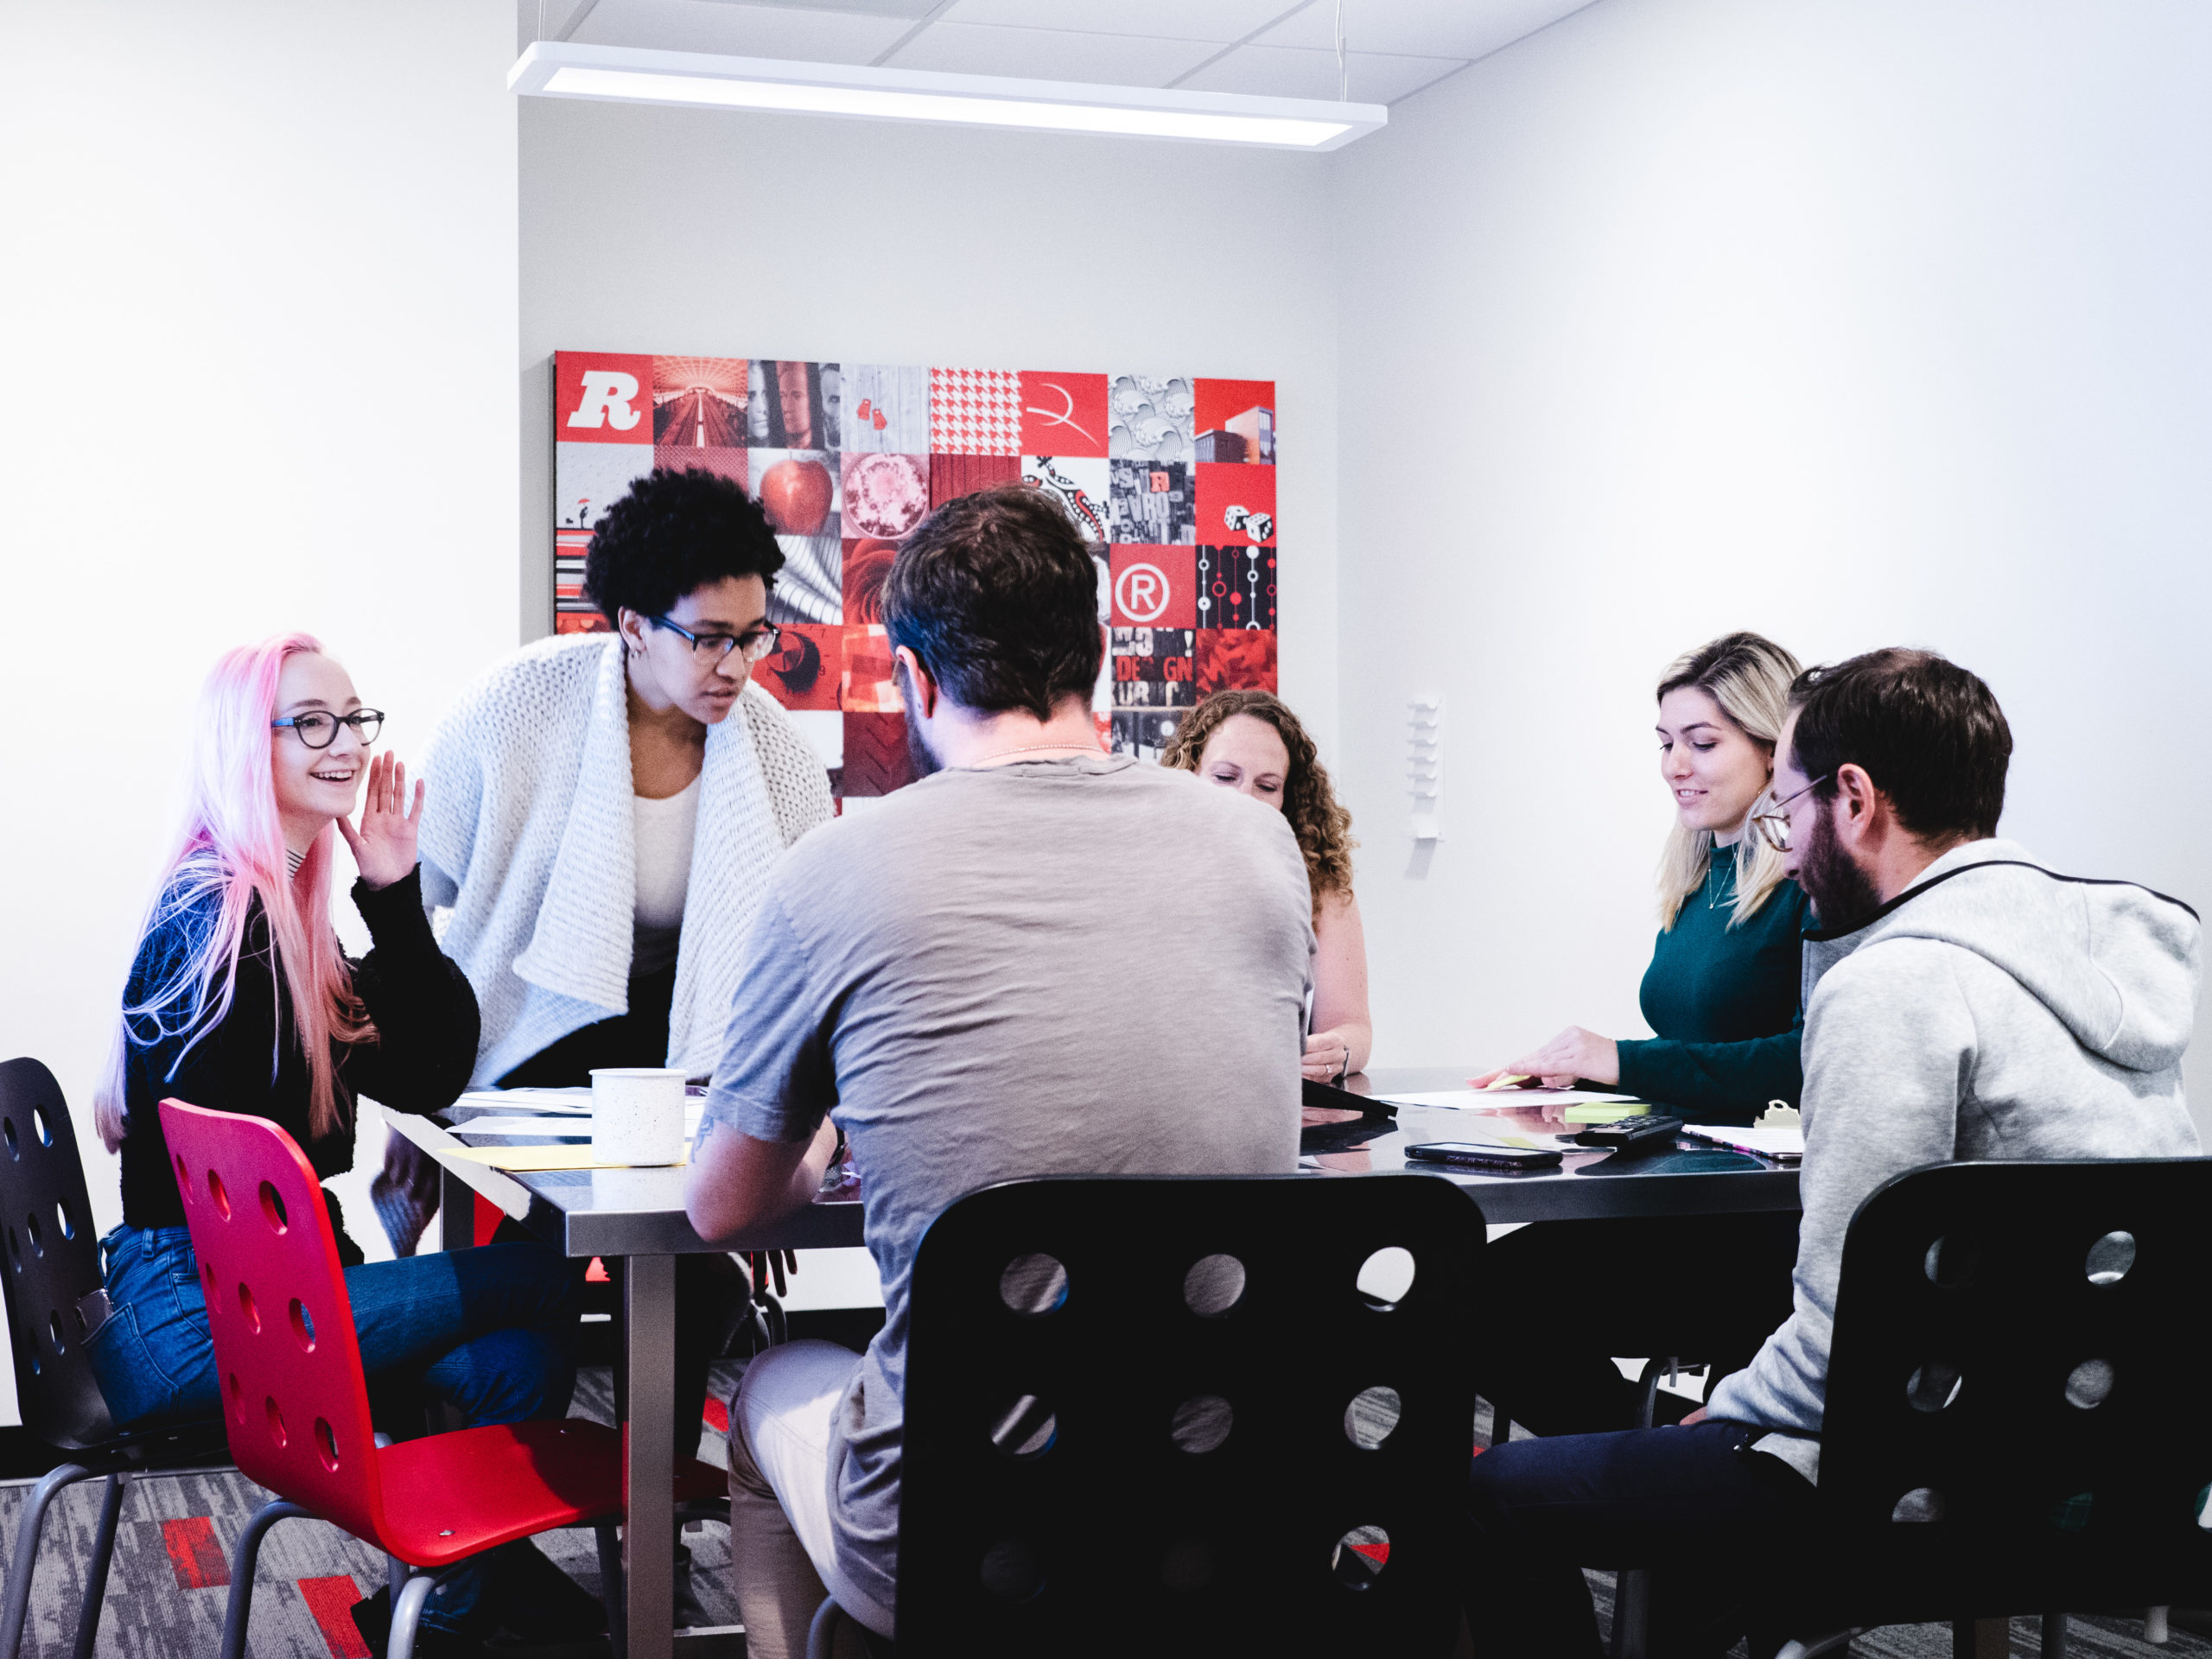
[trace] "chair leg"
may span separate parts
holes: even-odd
[[[2041,1617],[2041,1659],[2065,1659],[2068,1630],[2068,1615],[2063,1612],[2048,1612]]]
[[[423,1609],[439,1576],[427,1572],[411,1576],[394,1603],[387,1652],[389,1659],[412,1659],[416,1631]]]
[[[602,1600],[608,1616],[611,1659],[626,1659],[626,1612],[624,1572],[616,1519],[607,1518],[596,1522],[594,1528],[602,1584]]]
[[[232,1577],[220,1651],[223,1659],[244,1659],[252,1588],[261,1541],[270,1527],[283,1518],[309,1516],[312,1512],[299,1505],[277,1498],[265,1504],[251,1516],[234,1547],[231,1566]]]
[[[73,1659],[91,1659],[104,1606],[105,1592],[124,1491],[130,1478],[127,1471],[116,1471],[107,1477],[99,1522],[84,1588]]]
[[[2159,1605],[2147,1608],[2145,1612],[2144,1638],[2145,1643],[2152,1645],[2164,1645],[2171,1638],[2168,1606]]]
[[[1649,1647],[1649,1626],[1651,1584],[1647,1570],[1633,1568],[1621,1570],[1617,1576],[1611,1659],[1644,1659]],[[1640,1375],[1637,1423],[1638,1429],[1651,1428],[1656,1416],[1656,1399],[1661,1376],[1679,1370],[1678,1357],[1666,1356],[1648,1358]]]
[[[833,1597],[826,1597],[817,1610],[810,1624],[807,1644],[807,1659],[832,1659],[836,1624],[842,1613]]]
[[[35,1488],[20,1522],[12,1564],[5,1592],[4,1611],[0,1611],[0,1659],[15,1659],[20,1649],[35,1561],[47,1511],[58,1493],[67,1486],[92,1477],[92,1471],[79,1465],[64,1464],[48,1473]]]

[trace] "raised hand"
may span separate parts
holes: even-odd
[[[411,805],[407,799],[405,767],[388,752],[372,758],[368,770],[358,829],[342,816],[335,821],[353,853],[362,878],[372,889],[383,888],[404,878],[416,867],[417,836],[425,794],[423,783],[416,782]]]

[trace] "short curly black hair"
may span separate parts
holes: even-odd
[[[624,607],[648,617],[664,617],[687,593],[727,578],[758,575],[770,589],[785,559],[762,508],[733,480],[700,468],[656,468],[609,507],[594,531],[586,557],[582,592],[616,629]]]

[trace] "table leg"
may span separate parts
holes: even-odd
[[[474,1246],[474,1191],[441,1162],[439,1218],[441,1249],[449,1251]]]
[[[673,1480],[675,1329],[675,1258],[666,1255],[630,1256],[625,1278],[625,1337],[629,1382],[626,1440],[627,1659],[671,1659],[673,1649]]]

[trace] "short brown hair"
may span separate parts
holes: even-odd
[[[891,644],[912,650],[954,703],[981,713],[1023,709],[1044,721],[1071,695],[1090,699],[1098,680],[1104,647],[1098,612],[1098,563],[1057,503],[1034,486],[1010,482],[953,499],[930,514],[901,546],[882,582],[880,609]]]
[[[1185,719],[1160,757],[1163,765],[1196,772],[1209,739],[1230,718],[1243,714],[1264,721],[1278,732],[1290,757],[1290,770],[1284,786],[1284,809],[1305,857],[1317,914],[1322,899],[1332,893],[1351,897],[1352,887],[1351,815],[1336,799],[1328,773],[1319,760],[1317,747],[1289,707],[1270,693],[1254,690],[1224,690],[1212,694]]]
[[[1834,773],[1844,764],[1858,764],[1889,800],[1903,829],[1925,840],[1993,836],[2001,815],[2012,743],[2008,724],[1993,692],[1980,678],[1932,651],[1888,647],[1803,672],[1792,686],[1794,760],[1800,772],[1816,783],[1815,798],[1828,800],[1835,793]]]

